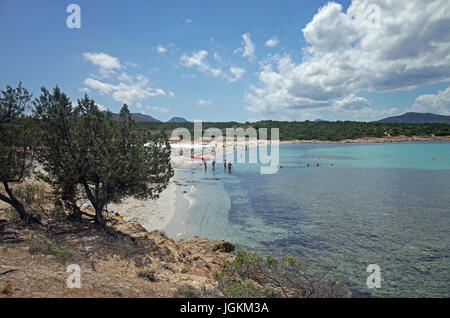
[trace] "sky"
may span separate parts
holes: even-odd
[[[117,112],[125,102],[132,111],[147,114],[164,121],[176,116],[192,120],[215,121],[255,121],[264,119],[297,121],[321,119],[369,121],[413,111],[450,115],[450,0],[419,0],[403,1],[381,0],[328,1],[270,0],[232,0],[222,1],[202,0],[126,1],[0,0],[0,87],[3,91],[7,84],[15,87],[20,81],[35,97],[39,96],[41,87],[53,88],[57,85],[75,102],[86,93],[102,108]],[[80,9],[79,20],[74,18],[75,11],[67,9],[70,4],[76,4]],[[80,28],[68,28],[80,21]]]

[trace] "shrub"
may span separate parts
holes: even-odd
[[[222,265],[222,271],[215,274],[215,278],[218,282],[218,286],[225,297],[253,298],[258,297],[282,297],[305,298],[338,297],[346,297],[350,295],[346,284],[338,280],[332,279],[324,279],[330,269],[306,260],[301,260],[292,256],[288,255],[280,259],[269,257],[265,259],[256,254],[243,251],[238,251],[234,262],[224,262]]]
[[[29,250],[30,254],[40,254],[53,255],[59,260],[65,263],[74,256],[72,252],[69,251],[64,248],[57,245],[52,242],[43,235],[37,236],[32,232],[30,230],[27,234],[26,239],[29,245]]]
[[[175,297],[184,298],[200,298],[201,296],[200,292],[193,286],[189,284],[185,284],[183,285],[178,287],[176,293],[175,292]]]
[[[156,282],[157,280],[155,276],[155,272],[156,271],[147,269],[138,272],[138,277],[142,278],[151,282]]]
[[[8,280],[2,289],[1,293],[5,295],[11,295],[13,291],[13,286],[11,282],[9,281]]]

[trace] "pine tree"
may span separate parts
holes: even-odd
[[[56,87],[51,95],[46,89],[42,89],[42,95],[35,102],[37,116],[42,124],[42,146],[39,152],[39,158],[47,174],[47,180],[66,203],[71,206],[74,213],[81,213],[78,201],[78,197],[86,197],[95,210],[95,221],[102,227],[107,226],[102,212],[108,203],[118,203],[126,197],[135,197],[145,199],[155,199],[167,185],[173,173],[170,161],[170,145],[164,136],[150,136],[148,131],[140,128],[132,118],[127,106],[122,107],[120,121],[114,121],[111,117],[99,110],[94,101],[85,95],[74,109],[68,98]]]
[[[25,117],[25,113],[29,108],[32,96],[27,90],[23,88],[21,82],[16,89],[8,85],[0,98],[0,181],[3,185],[5,194],[0,192],[0,200],[10,204],[18,212],[21,219],[26,222],[39,222],[36,218],[27,212],[22,202],[16,197],[10,184],[23,182],[29,176],[34,166],[34,160],[36,137],[36,126],[34,121],[30,118]]]

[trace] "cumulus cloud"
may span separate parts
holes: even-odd
[[[265,46],[268,47],[273,47],[277,46],[279,42],[277,38],[275,36],[265,42]]]
[[[245,69],[238,67],[230,67],[230,70],[231,76],[228,77],[228,79],[230,82],[234,82],[238,81],[245,75],[246,71]]]
[[[411,108],[411,111],[418,112],[430,112],[439,114],[444,115],[450,115],[450,85],[445,91],[440,90],[435,94],[430,94],[419,96],[415,101]]]
[[[240,80],[246,72],[246,70],[242,68],[234,66],[229,67],[228,71],[224,70],[220,67],[212,67],[209,62],[207,58],[209,54],[207,50],[201,50],[190,55],[185,54],[181,56],[180,61],[182,65],[188,68],[194,68],[203,73],[207,74],[216,78],[222,78],[226,79],[231,82],[235,82]],[[219,64],[226,65],[219,54],[216,52],[213,56],[214,60]]]
[[[256,57],[254,56],[255,50],[255,45],[252,41],[251,39],[251,35],[248,33],[246,33],[242,35],[243,42],[242,40],[242,47],[235,50],[235,53],[239,53],[239,51],[242,55],[242,56],[250,59],[254,59]]]
[[[201,107],[205,106],[209,106],[212,105],[213,101],[211,100],[209,100],[199,99],[197,105],[197,106]]]
[[[134,77],[127,76],[127,83],[121,82],[117,84],[106,83],[90,77],[85,80],[84,84],[90,88],[96,90],[102,94],[112,94],[113,99],[122,103],[132,104],[132,103],[141,101],[147,98],[157,96],[162,96],[166,95],[165,91],[160,88],[152,88],[149,84],[149,79],[142,75],[132,76]]]
[[[290,56],[278,57],[271,61],[262,63],[260,72],[258,85],[251,87],[246,99],[250,111],[262,114],[293,114],[293,116],[302,117],[313,109],[327,109],[331,111],[342,108],[343,101],[351,99],[362,108],[349,109],[356,116],[363,114],[374,116],[386,111],[373,111],[367,102],[355,95],[363,91],[376,92],[384,92],[413,89],[421,86],[450,80],[450,16],[444,12],[450,12],[450,2],[446,0],[426,1],[419,0],[397,1],[353,0],[346,13],[340,4],[332,2],[322,7],[302,31],[308,45],[303,51],[302,62],[295,63]],[[399,110],[390,108],[391,113]]]
[[[181,56],[180,60],[183,66],[190,68],[195,68],[201,72],[211,75],[214,77],[218,77],[223,74],[221,70],[216,68],[212,68],[209,64],[207,60],[208,52],[205,50],[199,50],[201,51],[195,52],[191,55],[187,55],[185,54]]]
[[[93,53],[87,52],[82,54],[85,59],[90,62],[94,65],[99,67],[99,71],[102,76],[107,77],[112,74],[117,70],[123,68],[118,58],[111,56],[105,53]]]

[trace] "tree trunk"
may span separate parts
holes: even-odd
[[[19,215],[21,219],[22,220],[27,223],[37,223],[41,224],[41,222],[33,216],[27,212],[24,206],[14,195],[12,191],[9,187],[8,182],[3,182],[4,187],[9,197],[3,196],[5,195],[0,194],[0,199],[14,207],[19,214]]]
[[[95,197],[94,196],[87,182],[85,181],[82,183],[87,195],[89,200],[93,206],[95,210],[95,218],[96,222],[100,227],[105,228],[106,228],[106,222],[102,215],[103,209],[105,204],[101,202],[102,201]]]
[[[104,218],[102,213],[103,211],[103,206],[99,207],[96,206],[95,209],[96,216],[95,214],[96,222],[99,225],[101,226],[99,227],[106,228],[106,222]]]

